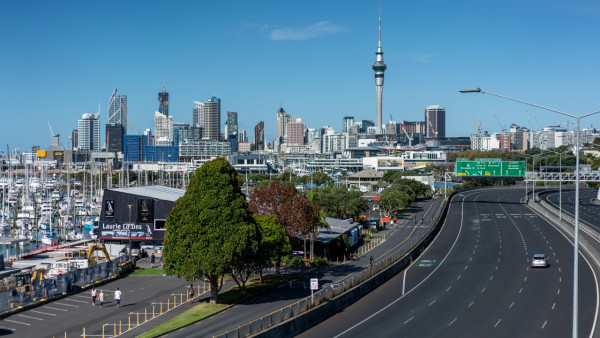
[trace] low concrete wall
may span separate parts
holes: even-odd
[[[421,254],[435,238],[444,224],[451,199],[458,193],[463,193],[467,190],[454,191],[445,203],[443,210],[436,224],[418,245],[417,245],[405,256],[357,286],[322,304],[310,310],[295,316],[288,320],[254,335],[252,337],[282,337],[295,336],[320,323],[351,305],[367,294],[387,281],[409,266],[412,262],[418,258]]]

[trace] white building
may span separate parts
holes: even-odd
[[[100,114],[99,113],[95,114],[83,114],[81,119],[78,122],[78,149],[81,150],[90,150],[88,151],[100,150]]]
[[[155,145],[173,145],[173,121],[172,116],[168,116],[157,111],[155,111]]]

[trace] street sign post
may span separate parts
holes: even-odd
[[[318,278],[311,278],[310,280],[311,298],[311,303],[315,304],[314,303],[314,290],[318,290]]]
[[[525,176],[525,161],[503,161],[500,159],[475,159],[473,162],[462,158],[459,162],[457,158],[456,167],[456,176],[479,176],[488,177],[486,176],[499,177],[506,176],[521,177]]]

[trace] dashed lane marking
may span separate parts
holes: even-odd
[[[474,304],[474,300],[468,305],[468,309],[469,308]]]
[[[428,306],[431,306],[438,300],[434,300],[430,303],[429,304]]]
[[[16,331],[16,329],[2,326],[0,326],[0,328],[7,330],[14,331]]]
[[[30,312],[32,312],[46,315],[55,316],[56,316],[56,314],[43,312],[41,311],[34,310],[30,310]]]
[[[31,319],[42,321],[45,319],[34,317],[33,317],[25,315],[20,314],[17,316],[21,317]]]
[[[552,310],[554,310],[556,305],[556,303],[553,303],[552,308]]]
[[[450,286],[444,291],[448,292],[451,288],[451,286]]]
[[[48,306],[44,306],[44,308],[55,310],[66,312],[69,310],[64,309],[56,308]]]
[[[509,309],[510,309],[514,306],[515,302],[514,301],[510,304]]]
[[[404,322],[404,324],[406,324],[411,321],[414,317],[410,317],[409,319]]]
[[[64,299],[65,301],[69,301],[81,303],[87,304],[89,303],[88,301],[84,301],[72,299]]]
[[[542,326],[541,328],[544,329],[547,323],[547,321],[545,321]]]
[[[32,324],[20,322],[8,319],[5,319],[5,321],[6,321],[18,324],[30,326]]]
[[[494,326],[495,327],[497,327],[500,323],[502,319],[499,319]]]
[[[54,304],[65,306],[76,307],[80,307],[77,305],[70,304],[60,303],[56,303]]]
[[[453,325],[454,322],[456,322],[457,318],[455,318],[447,325],[449,326]]]

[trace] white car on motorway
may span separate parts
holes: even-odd
[[[532,259],[531,262],[531,266],[532,268],[537,267],[541,267],[545,268],[548,267],[548,261],[547,257],[543,254],[534,254]]]

